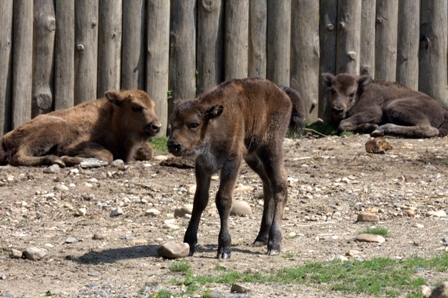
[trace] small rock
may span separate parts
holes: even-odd
[[[365,242],[372,242],[381,243],[385,242],[385,238],[379,235],[369,234],[361,234],[357,236],[356,235],[355,240]]]
[[[377,137],[373,139],[366,142],[365,147],[366,151],[369,153],[382,154],[389,150],[391,150],[394,148],[382,137]]]
[[[175,230],[179,229],[180,227],[175,224],[171,223],[165,223],[163,226],[164,229]]]
[[[93,238],[95,240],[102,240],[106,238],[106,235],[102,233],[94,233]]]
[[[361,212],[359,215],[358,213],[357,222],[377,222],[379,221],[379,217],[378,215],[366,212]]]
[[[239,184],[237,188],[235,188],[234,192],[243,192],[252,191],[254,188],[251,186],[250,186]]]
[[[188,256],[190,249],[189,245],[187,243],[167,242],[159,247],[157,250],[159,256],[166,258],[172,259],[185,257]]]
[[[74,237],[68,237],[65,241],[66,244],[72,244],[77,242],[78,240]]]
[[[168,156],[164,155],[156,155],[158,156],[154,156],[153,159],[157,161],[164,161],[168,159]]]
[[[234,293],[234,292],[243,294],[245,293],[249,293],[251,290],[241,285],[236,284],[232,284],[230,292],[233,293]]]
[[[160,211],[154,208],[153,208],[146,210],[145,213],[146,216],[158,216],[162,213]]]
[[[180,208],[176,208],[174,212],[174,217],[178,218],[179,217],[183,217],[187,214],[192,214],[193,206],[192,204],[186,204]]]
[[[231,212],[230,210],[230,215],[239,216],[244,216],[252,214],[251,208],[249,204],[247,202],[243,201],[235,200],[232,205]]]
[[[288,235],[288,238],[292,239],[290,238],[294,238],[298,235],[294,232],[290,232]]]
[[[27,259],[32,260],[36,260],[34,261],[41,260],[47,253],[47,251],[48,250],[35,247],[29,247],[23,252],[23,256]]]
[[[69,189],[66,185],[60,184],[59,184],[55,186],[54,189],[56,191],[68,191]]]
[[[423,224],[416,223],[412,226],[414,227],[419,228],[424,228],[424,225]]]
[[[427,212],[427,216],[440,217],[444,217],[446,216],[446,212],[443,210],[439,210],[437,211],[431,211]]]
[[[110,212],[110,217],[113,217],[118,216],[123,214],[123,210],[119,207],[118,207],[114,209],[113,209],[111,213]]]
[[[349,250],[346,254],[346,256],[356,256],[360,254],[360,252],[356,250]]]
[[[348,261],[348,258],[342,255],[334,255],[332,259],[333,260]]]
[[[415,215],[415,210],[411,209],[405,209],[404,212],[407,216],[414,217]]]
[[[124,161],[120,159],[118,159],[114,160],[111,164],[111,166],[115,167],[119,169],[124,169],[125,167]]]
[[[55,164],[52,165],[48,167],[43,170],[43,173],[47,174],[51,174],[58,173],[60,172],[60,168],[59,165]]]
[[[107,162],[94,158],[86,158],[80,163],[80,167],[83,168],[95,168],[105,166],[109,165],[108,164]]]
[[[76,212],[75,215],[78,216],[85,216],[87,211],[86,208],[82,207],[83,208],[79,208]]]
[[[211,178],[212,181],[218,181],[219,179],[219,175],[212,175]]]
[[[188,189],[188,194],[195,194],[196,190],[197,185],[196,187],[196,185],[191,185]]]
[[[15,249],[11,249],[10,254],[9,253],[10,258],[17,259],[23,258],[22,257],[23,253],[20,251]]]

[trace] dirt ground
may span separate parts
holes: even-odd
[[[54,297],[155,297],[154,293],[162,289],[178,294],[186,289],[168,282],[173,278],[182,279],[182,274],[170,272],[169,265],[177,261],[161,259],[157,254],[158,245],[171,241],[182,242],[188,218],[174,218],[174,209],[193,202],[191,188],[195,182],[193,169],[186,162],[184,168],[162,166],[158,160],[128,164],[124,169],[111,166],[87,169],[79,168],[65,168],[53,173],[48,168],[0,167],[0,297],[37,297],[52,293]],[[217,274],[216,265],[242,272],[274,272],[279,269],[303,264],[310,261],[327,261],[344,256],[351,260],[357,258],[368,259],[379,256],[400,259],[416,254],[423,257],[433,256],[446,250],[444,239],[448,236],[446,216],[430,216],[431,211],[447,210],[448,143],[446,138],[422,139],[386,138],[394,148],[386,154],[371,154],[366,152],[365,144],[369,139],[369,135],[337,136],[324,138],[306,137],[295,140],[285,139],[285,162],[289,180],[289,199],[283,221],[283,243],[281,256],[266,256],[266,248],[251,246],[257,234],[262,214],[261,183],[257,176],[244,165],[239,178],[235,199],[248,202],[253,210],[251,216],[231,218],[232,256],[230,260],[216,260],[219,219],[212,199],[201,220],[197,250],[194,256],[185,258],[199,275]],[[204,289],[210,289],[216,297],[349,297],[343,293],[332,292],[324,284],[313,287],[269,284],[241,284],[252,291],[247,294],[231,294],[229,284],[210,284],[195,294],[198,298]],[[373,225],[387,229],[391,235],[383,244],[359,242],[353,240],[359,232]],[[48,251],[43,259],[36,261],[10,257],[11,249],[22,251],[30,247],[36,247]],[[376,223],[355,222],[360,211],[369,211],[379,215],[380,221]],[[422,275],[429,285],[446,279],[447,274],[424,271]],[[152,207],[160,211],[160,215],[150,216],[146,211]],[[220,181],[213,181],[211,190],[213,199]],[[124,214],[114,216],[110,214],[119,206]],[[415,211],[415,216],[408,216],[409,209]],[[345,256],[350,251],[358,251],[351,256]],[[367,297],[361,294],[352,297]]]

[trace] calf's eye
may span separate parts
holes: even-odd
[[[191,123],[187,126],[191,129],[194,129],[198,127],[199,127],[199,123]]]
[[[142,112],[143,111],[143,107],[139,106],[133,106],[132,109],[132,111],[137,112]]]
[[[348,96],[351,98],[353,98],[355,95],[355,93],[352,93]]]

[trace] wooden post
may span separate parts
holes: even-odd
[[[361,43],[360,56],[360,75],[369,75],[373,78],[375,75],[375,31],[376,9],[376,0],[362,0],[361,15],[361,34],[360,38]],[[405,1],[399,1],[402,2],[407,2]]]
[[[398,20],[398,0],[377,0],[376,5],[377,5],[376,22],[375,45],[375,78],[390,81],[396,81],[397,36]]]
[[[337,23],[337,0],[320,0],[320,25],[319,29],[320,47],[320,73],[327,73],[336,74],[336,37],[337,29],[336,31]],[[328,88],[323,82],[321,76],[319,76],[319,92],[318,115],[324,122],[329,124],[333,122],[331,111],[330,100]]]
[[[116,0],[112,1],[108,0],[100,0],[99,17],[98,52],[98,78],[97,93],[98,97],[102,97],[107,90],[119,90],[120,88],[121,49],[122,33],[122,0]]]
[[[304,17],[306,15],[298,15],[304,11],[291,11],[291,0],[278,0],[276,1],[268,1],[267,20],[267,78],[275,83],[280,85],[289,86],[290,82],[290,61],[291,39],[291,13],[295,13],[297,18]],[[299,30],[308,30],[312,24],[307,24],[303,21],[302,25],[306,25],[306,27]],[[308,8],[304,2],[309,3],[306,1],[301,1],[302,4],[296,3],[296,5]],[[318,21],[318,11],[315,16],[311,16],[311,18],[316,17]],[[302,43],[303,39],[294,44],[296,45]],[[300,35],[300,32],[294,32],[294,34]],[[296,22],[300,22],[302,20],[293,20]],[[318,3],[314,6],[318,7]],[[295,65],[298,63],[292,63]]]
[[[257,77],[266,78],[266,51],[267,17],[267,0],[250,0],[249,23],[248,67],[248,77]]]
[[[11,51],[12,47],[12,33],[13,11],[13,0],[2,0],[2,8],[0,11],[0,33],[0,138],[5,133],[10,130],[11,110],[10,112],[11,98],[11,67],[12,55]]]
[[[428,0],[421,2],[420,51],[419,70],[419,90],[429,95],[439,102],[448,110],[447,69],[447,1]]]
[[[314,122],[318,117],[319,85],[318,86],[320,76],[319,71],[319,2],[312,0],[303,0],[299,1],[293,1],[292,10],[292,33],[293,31],[291,48],[292,52],[291,61],[293,61],[291,69],[291,81],[290,86],[299,92],[304,100],[307,113],[307,122]]]
[[[12,106],[12,129],[31,119],[32,84],[33,31],[33,1],[25,0],[15,0],[13,6],[13,53]]]
[[[167,97],[169,77],[169,37],[170,15],[170,1],[151,0],[147,0],[147,47],[146,84],[147,91],[155,103],[155,112],[162,126],[159,136],[165,136],[167,132],[168,114],[168,101]]]
[[[75,78],[74,71],[75,26],[75,4],[74,0],[57,0],[55,3],[56,26],[55,39],[55,59],[54,63],[55,67],[54,96],[54,110],[70,108],[74,106],[74,88],[75,84],[74,79]]]
[[[248,43],[249,11],[249,0],[228,0],[226,3],[226,13],[225,56],[225,79],[227,80],[235,78],[243,78],[247,77],[248,71]]]
[[[223,53],[223,33],[224,25],[222,0],[211,0],[207,1],[198,1],[198,12],[197,61],[197,94],[203,93],[223,80],[222,66],[223,62],[221,58]]]
[[[75,104],[97,98],[97,84],[98,30],[98,0],[76,0],[75,5]],[[102,97],[104,93],[99,96]]]
[[[420,5],[416,5],[416,3],[412,1],[399,1],[398,24],[397,58],[397,82],[401,83],[413,89],[418,90],[418,79],[419,75],[418,56],[420,32],[419,29],[420,21]]]
[[[339,0],[338,3],[337,45],[336,62],[336,67],[337,73],[350,73],[355,75],[359,75],[360,65],[360,57],[361,45],[360,41],[361,37],[361,1],[357,0]]]
[[[176,0],[172,2],[171,15],[170,52],[170,83],[173,99],[183,99],[194,98],[196,94],[196,59],[195,42],[196,44],[195,21],[195,0]],[[170,115],[173,108],[173,100],[171,100],[168,107]]]
[[[145,78],[144,74],[145,68],[145,43],[146,45],[145,29],[146,1],[142,0],[125,0],[123,4],[123,16],[122,53],[121,76],[121,89],[145,89]]]
[[[54,4],[53,0],[34,0],[34,32],[33,36],[34,40],[33,45],[33,54],[34,58],[33,67],[32,100],[32,118],[40,114],[50,112],[53,108],[53,96],[51,91],[53,82],[52,71],[53,73],[53,64],[54,42],[56,21],[55,16]]]

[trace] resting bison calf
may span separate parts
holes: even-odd
[[[408,137],[422,138],[448,135],[448,112],[436,101],[427,95],[404,86],[398,83],[376,80],[372,80],[371,76],[355,76],[348,74],[341,74],[334,76],[328,73],[323,73],[322,77],[331,92],[331,105],[334,120],[339,124],[338,131],[349,131],[369,133],[373,136],[382,136],[386,134]]]
[[[269,255],[279,254],[282,236],[281,225],[283,210],[287,200],[287,182],[282,157],[282,142],[288,127],[298,129],[303,125],[304,105],[298,93],[290,88],[283,87],[284,91],[269,80],[255,78],[226,81],[195,99],[184,101],[177,101],[170,119],[171,131],[167,145],[170,152],[177,156],[196,156],[195,170],[197,186],[194,198],[193,211],[184,239],[190,246],[190,255],[194,254],[194,247],[197,242],[197,233],[201,215],[208,203],[211,176],[220,170],[220,183],[215,202],[222,222],[219,235],[218,258],[228,259],[231,254],[231,238],[228,228],[228,220],[232,202],[233,193],[243,158],[262,179],[264,196],[264,210],[260,229],[254,245],[258,246],[267,245]]]
[[[122,159],[126,162],[139,158],[151,158],[153,154],[152,149],[148,143],[149,138],[159,132],[161,125],[155,115],[154,110],[154,103],[145,91],[135,90],[127,91],[107,91],[104,98],[85,102],[71,108],[40,115],[8,133],[1,139],[0,154],[0,164],[10,164],[16,166],[35,166],[57,164],[61,166],[70,166],[78,164],[85,158],[94,157],[109,163],[115,159]]]

